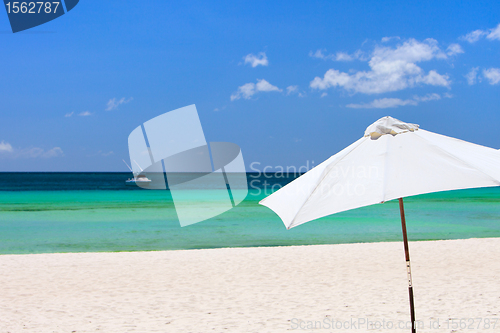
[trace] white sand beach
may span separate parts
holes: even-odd
[[[410,320],[403,242],[387,243],[251,248],[122,253],[90,253],[23,255],[0,255],[0,332],[296,332],[410,332],[397,326]],[[462,240],[410,242],[416,313],[417,319],[423,321],[424,327],[417,332],[499,332],[500,323],[493,324],[499,316],[500,304],[500,238]],[[371,321],[369,329],[366,321]]]

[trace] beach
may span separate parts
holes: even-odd
[[[0,332],[280,332],[301,331],[348,332],[381,331],[408,332],[403,326],[409,319],[408,295],[403,246],[402,242],[242,248],[141,252],[97,253],[72,253],[0,255]],[[500,238],[484,238],[478,239],[410,242],[416,314],[423,325],[419,331],[453,332],[494,331],[493,326],[498,317],[500,288],[500,265],[496,259],[500,256]]]
[[[2,107],[0,127],[0,333],[143,333],[436,332],[500,332],[500,60],[500,1],[403,1],[393,2],[345,1],[98,1],[60,0],[8,1],[2,23]]]

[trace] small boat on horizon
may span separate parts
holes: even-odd
[[[126,185],[136,185],[139,183],[143,186],[147,184],[151,183],[151,180],[145,176],[136,176],[138,177],[130,178],[125,181]]]
[[[133,169],[123,160],[124,162],[132,173],[134,177],[132,178],[127,179],[125,182],[126,185],[131,186],[140,184],[140,186],[146,186],[150,183],[152,182],[149,178],[144,175],[134,173]],[[137,162],[134,161],[139,167],[141,169],[141,173],[144,171]]]

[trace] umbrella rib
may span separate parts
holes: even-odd
[[[297,211],[297,212],[294,217],[289,226],[287,229],[290,229],[293,225],[296,219],[296,218],[302,209],[316,191],[323,180],[329,174],[333,168],[332,166],[317,183],[314,189],[307,198]],[[365,141],[360,141],[360,143],[350,151],[338,160],[336,161],[334,165],[338,164],[340,162],[346,157],[359,147],[360,144]]]
[[[500,181],[497,179],[493,177],[486,172],[462,159],[437,145],[431,141],[425,138],[418,135],[417,136],[417,137],[429,143],[433,146],[437,148],[441,151],[468,166],[480,172],[485,175],[489,178],[491,179],[499,185],[500,185]]]

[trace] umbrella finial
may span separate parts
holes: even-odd
[[[408,132],[412,132],[419,129],[419,125],[416,124],[406,123],[394,118],[386,116],[381,118],[369,126],[366,130],[364,135],[365,137],[370,136],[372,140],[376,140],[383,135],[390,134],[393,136],[403,133]]]

